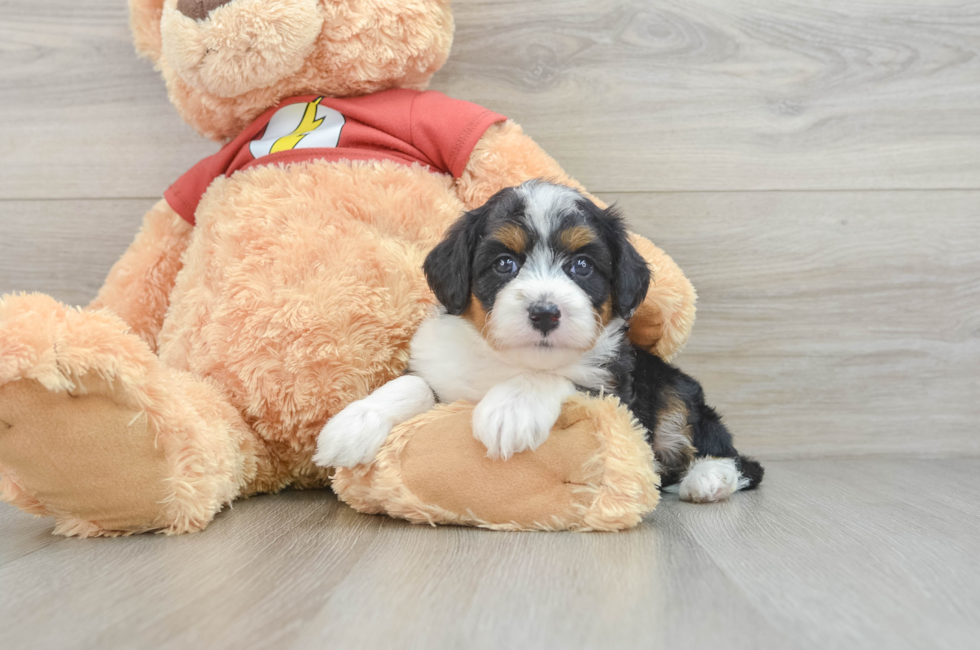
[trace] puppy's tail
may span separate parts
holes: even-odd
[[[736,466],[742,476],[739,482],[739,490],[755,489],[762,481],[765,473],[763,466],[757,461],[751,457],[739,455],[735,459]]]

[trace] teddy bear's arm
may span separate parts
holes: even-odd
[[[512,121],[508,120],[489,127],[472,151],[464,171],[457,181],[457,195],[469,210],[485,203],[494,193],[503,188],[517,185],[529,179],[541,178],[573,187],[585,193],[584,187],[564,171],[556,161],[523,132],[520,126]],[[603,202],[589,195],[598,204],[605,207]]]
[[[108,308],[122,319],[155,351],[157,347],[157,339],[169,302],[170,294],[181,266],[181,257],[189,242],[193,227],[180,217],[165,200],[161,200],[146,214],[141,230],[124,254],[114,265],[98,295],[88,309]]]
[[[464,172],[457,181],[457,194],[468,210],[484,204],[489,197],[502,188],[517,185],[529,179],[542,178],[574,187],[584,192],[582,185],[566,173],[558,163],[521,130],[520,126],[510,120],[492,125],[473,149]],[[634,343],[669,361],[686,343],[694,321],[696,295],[693,287],[673,259],[643,236],[633,234],[633,244],[649,263],[653,277],[649,292],[631,320],[629,336]],[[599,205],[605,207],[603,202],[589,195]]]

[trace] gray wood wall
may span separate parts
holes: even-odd
[[[835,0],[787,1],[455,0],[457,35],[454,53],[431,87],[512,116],[589,189],[621,204],[635,227],[671,252],[700,290],[699,315],[691,343],[677,361],[704,382],[709,397],[727,416],[745,450],[768,458],[862,455],[977,455],[980,446],[980,2]],[[137,59],[129,41],[125,0],[0,0],[0,291],[41,290],[69,303],[86,303],[134,234],[143,213],[174,179],[217,146],[198,137],[168,104],[163,84],[147,62]]]

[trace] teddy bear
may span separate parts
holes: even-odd
[[[659,495],[655,461],[641,427],[613,396],[570,397],[546,444],[503,461],[490,459],[470,431],[471,403],[444,404],[396,428],[371,464],[331,471],[312,464],[317,434],[333,414],[404,371],[411,336],[435,301],[420,270],[425,256],[455,219],[499,190],[538,177],[583,189],[514,122],[492,111],[424,88],[449,55],[454,26],[449,0],[128,0],[136,50],[154,63],[179,114],[203,136],[224,144],[221,150],[182,175],[146,215],[138,233],[88,307],[69,307],[41,294],[6,295],[0,299],[0,496],[28,513],[55,518],[55,533],[87,537],[153,532],[171,534],[201,531],[231,501],[258,493],[331,486],[341,499],[361,512],[391,515],[417,523],[469,525],[512,530],[621,530],[635,525],[656,506]],[[631,341],[669,359],[684,345],[693,322],[695,291],[669,255],[635,234],[632,240],[649,264],[655,281],[630,324]]]

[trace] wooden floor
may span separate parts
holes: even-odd
[[[593,192],[622,205],[631,224],[673,254],[700,292],[697,326],[679,364],[699,378],[736,433],[740,448],[761,458],[769,470],[764,488],[716,506],[692,506],[670,497],[639,530],[619,535],[529,535],[412,527],[398,521],[357,515],[325,493],[290,493],[240,502],[200,536],[79,541],[51,537],[50,526],[0,505],[0,648],[135,647],[530,647],[973,648],[980,637],[980,151],[980,0],[535,0],[454,0],[457,44],[431,87],[509,115]],[[180,121],[152,67],[132,54],[124,0],[0,0],[0,291],[43,291],[69,303],[87,303],[135,232],[143,213],[180,174],[216,148]]]
[[[843,460],[771,461],[765,488],[715,505],[685,504],[670,495],[651,518],[634,531],[618,534],[495,533],[471,529],[419,527],[381,517],[358,515],[325,492],[294,492],[239,502],[203,533],[173,539],[149,536],[107,540],[60,539],[49,535],[51,524],[0,508],[0,624],[5,648],[393,648],[604,648],[850,649],[975,648],[980,608],[980,460]]]

